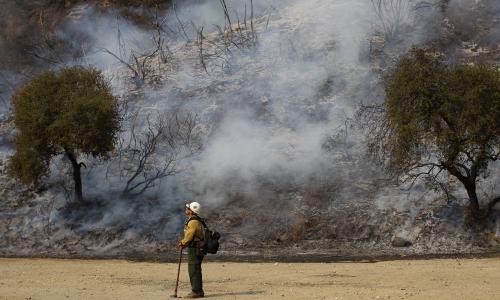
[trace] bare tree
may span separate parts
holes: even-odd
[[[250,0],[250,16],[247,16],[247,6],[245,3],[244,15],[242,21],[236,12],[236,23],[232,18],[225,0],[219,0],[224,14],[224,26],[216,25],[216,34],[209,37],[203,34],[204,27],[197,29],[197,42],[199,50],[199,54],[200,62],[205,71],[208,72],[208,62],[210,61],[217,67],[224,69],[230,67],[230,59],[234,51],[242,50],[254,47],[258,42],[254,24],[254,17],[253,0]]]
[[[199,54],[200,62],[202,66],[206,73],[208,73],[207,67],[205,59],[205,55],[203,51],[203,41],[205,38],[203,34],[203,31],[204,27],[201,27],[197,34],[198,38],[197,41],[199,50]]]
[[[184,24],[183,23],[180,19],[177,12],[175,4],[175,1],[173,1],[172,4],[172,10],[174,13],[176,19],[178,23],[180,30],[188,43],[190,40],[190,39],[187,33],[186,34],[186,29]]]
[[[161,18],[160,13],[161,9],[157,4],[152,11],[150,9],[151,19],[151,27],[153,28],[151,40],[152,40],[152,48],[142,51],[135,50],[125,44],[120,28],[118,26],[117,33],[118,53],[113,52],[110,50],[105,48],[101,48],[102,51],[112,56],[128,69],[132,72],[134,81],[139,85],[141,85],[148,79],[153,79],[159,76],[161,71],[161,64],[167,63],[171,53],[166,41],[165,32],[167,17]],[[159,57],[158,64],[155,68],[153,63],[156,57]]]
[[[387,41],[390,42],[394,41],[400,33],[401,30],[405,22],[408,18],[410,9],[412,5],[413,0],[371,0],[371,3],[378,21],[378,23]]]
[[[160,63],[167,63],[168,59],[171,55],[171,52],[166,42],[166,35],[167,29],[172,31],[166,24],[168,16],[161,17],[160,12],[162,11],[159,5],[160,4],[156,4],[153,10],[149,10],[149,13],[152,17],[152,24],[151,24],[155,31],[155,35],[153,37],[155,47],[158,51],[160,58]]]
[[[160,50],[157,46],[156,48],[146,52],[142,52],[131,50],[129,55],[125,58],[121,53],[117,54],[108,49],[101,48],[102,51],[112,56],[116,59],[133,73],[132,79],[137,83],[135,84],[142,85],[145,81],[145,80],[152,76],[154,71],[151,66],[151,63],[153,59]]]
[[[187,156],[194,155],[200,148],[195,131],[196,121],[196,116],[191,114],[180,115],[178,114],[171,114],[169,115],[158,115],[152,120],[151,114],[146,117],[144,132],[137,134],[135,125],[131,126],[130,135],[126,141],[122,139],[119,146],[120,174],[122,178],[126,179],[126,183],[122,193],[128,196],[136,196],[155,186],[158,182],[167,177],[177,174],[180,170],[178,167],[178,162]]]

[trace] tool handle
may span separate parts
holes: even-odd
[[[177,295],[178,285],[179,281],[180,271],[181,266],[182,256],[183,249],[181,247],[180,252],[178,265],[178,269],[176,283],[174,293],[176,297]]]

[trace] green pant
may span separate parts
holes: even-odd
[[[199,250],[195,247],[188,247],[188,270],[192,291],[196,293],[203,293],[202,271],[201,264],[203,260],[204,256],[199,254]]]

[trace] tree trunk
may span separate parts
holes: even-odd
[[[66,154],[69,159],[70,160],[73,167],[73,176],[75,187],[75,199],[79,202],[83,202],[82,185],[81,174],[80,169],[81,171],[81,164],[78,163],[74,154],[70,151],[66,150]]]
[[[475,219],[479,219],[479,204],[477,195],[476,190],[476,185],[475,180],[470,180],[467,182],[463,183],[468,195],[469,199],[471,212],[473,216]]]

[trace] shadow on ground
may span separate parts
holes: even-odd
[[[231,296],[235,296],[254,295],[258,295],[263,294],[266,292],[264,291],[248,291],[244,292],[235,292],[221,293],[209,294],[205,294],[204,298],[216,297]]]

